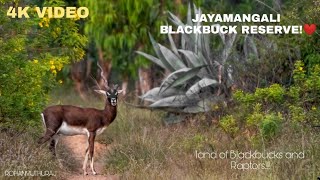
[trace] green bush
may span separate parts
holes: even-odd
[[[265,88],[257,88],[254,93],[244,93],[243,91],[239,90],[235,92],[233,96],[235,101],[239,102],[241,104],[250,105],[253,103],[260,103],[266,105],[270,105],[270,104],[274,105],[278,105],[283,103],[284,98],[285,94],[285,88],[281,86],[278,84],[273,84],[269,87]]]
[[[320,123],[318,119],[320,112],[319,108],[320,102],[320,65],[316,63],[313,67],[305,68],[303,61],[297,61],[295,64],[295,68],[293,72],[294,79],[295,83],[294,85],[290,87],[287,93],[290,98],[289,103],[289,114],[293,122],[298,122],[306,124],[317,125]]]
[[[239,129],[236,119],[231,115],[226,115],[228,116],[224,116],[220,121],[220,125],[225,132],[226,132],[232,136],[234,136],[239,130]]]
[[[300,123],[305,122],[306,118],[306,114],[303,108],[298,106],[292,105],[290,107],[289,105],[289,110],[291,121],[295,123],[299,122]]]
[[[252,112],[246,115],[246,120],[244,124],[242,125],[244,129],[246,129],[250,131],[251,132],[251,136],[260,136],[268,140],[272,139],[280,130],[281,124],[283,119],[281,113],[279,113],[276,115],[273,113],[264,112],[262,111],[262,107],[260,103],[258,103],[254,105]]]
[[[252,114],[249,114],[247,117],[246,121],[246,125],[249,127],[256,127],[260,125],[264,118],[264,116],[261,112],[261,103],[260,105],[259,103],[255,105]]]
[[[5,57],[0,57],[0,67],[5,67],[0,69],[0,81],[2,82],[0,86],[0,103],[1,115],[9,118],[16,119],[25,118],[25,120],[32,119],[39,116],[38,112],[40,112],[41,108],[46,104],[47,92],[45,86],[46,86],[45,82],[49,83],[54,82],[53,76],[49,74],[46,74],[47,69],[39,63],[34,63],[30,61],[18,61],[13,58],[4,56]]]
[[[66,59],[54,57],[48,54],[40,60],[35,59],[32,61],[21,61],[17,60],[13,57],[5,56],[0,57],[0,67],[5,67],[0,70],[1,75],[0,78],[1,83],[0,88],[0,104],[1,114],[7,118],[19,120],[24,120],[23,124],[27,124],[32,125],[32,121],[28,121],[30,120],[38,118],[42,108],[47,104],[49,90],[57,84],[55,77],[57,69],[60,69],[66,61]],[[8,124],[13,123],[9,121]]]
[[[281,114],[279,113],[276,115],[272,113],[273,114],[267,114],[262,121],[260,126],[260,130],[261,134],[264,138],[269,139],[273,138],[280,130],[280,126],[283,119]]]
[[[248,132],[251,137],[259,140],[261,136],[266,140],[272,140],[281,130],[282,124],[285,123],[291,125],[290,127],[295,127],[319,125],[320,109],[319,111],[320,97],[320,66],[317,64],[312,67],[306,68],[302,61],[296,61],[294,71],[293,69],[294,84],[287,88],[284,87],[278,84],[273,84],[269,87],[263,88],[258,88],[252,93],[246,93],[241,90],[236,91],[233,95],[233,98],[236,103],[236,108],[232,109],[227,116],[221,118],[220,123],[221,126],[226,132],[231,134],[232,136],[237,135],[236,132]]]
[[[206,138],[206,137],[201,134],[196,134],[190,137],[187,137],[183,140],[182,145],[183,145],[183,149],[187,151],[187,152],[191,152],[191,153],[195,151],[195,150],[199,150],[204,148],[204,145],[207,139]]]
[[[62,69],[65,64],[70,63],[71,59],[76,60],[81,58],[84,54],[83,46],[86,40],[84,36],[80,35],[78,31],[78,26],[73,19],[66,18],[60,19],[53,19],[45,18],[41,19],[34,17],[27,19],[12,19],[6,16],[7,8],[11,3],[11,1],[1,1],[0,16],[1,27],[0,34],[0,51],[1,55],[0,60],[0,120],[1,126],[16,126],[23,125],[33,126],[40,125],[39,114],[47,103],[49,91],[62,80],[57,79],[57,75]],[[65,5],[64,1],[47,1],[42,5],[49,6],[58,6]],[[17,1],[17,6],[24,4],[24,1]],[[31,6],[37,6],[37,4],[27,3]],[[34,11],[30,11],[30,16],[33,16]]]

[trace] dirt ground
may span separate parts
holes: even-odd
[[[105,164],[105,158],[104,160],[105,155],[108,151],[108,150],[107,146],[96,141],[95,140],[94,157],[94,165],[95,169],[98,174],[97,175],[93,175],[91,170],[89,166],[89,160],[87,164],[87,169],[88,175],[84,176],[83,174],[82,165],[84,160],[85,152],[87,137],[82,135],[77,135],[79,136],[71,136],[61,137],[61,143],[72,152],[72,156],[74,157],[76,162],[80,164],[79,169],[78,167],[77,172],[71,173],[66,175],[66,179],[71,180],[94,180],[116,180],[120,179],[118,175],[113,175],[105,174],[104,170]]]

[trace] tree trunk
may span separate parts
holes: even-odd
[[[182,4],[181,0],[176,0],[174,1],[176,9],[175,15],[180,19],[181,19],[181,15],[179,10],[179,6],[180,8]],[[173,40],[179,50],[179,48],[181,39],[179,34],[172,34],[172,36]],[[170,74],[171,73],[166,70],[166,75]],[[191,4],[192,6],[192,3]]]
[[[123,89],[122,95],[125,96],[127,92],[128,84],[128,76],[124,76],[126,77],[123,77],[122,82],[122,91]]]
[[[87,85],[88,81],[87,81],[90,74],[92,61],[90,59],[86,59],[72,64],[71,69],[71,77],[73,81],[75,89],[83,100],[86,100],[86,93],[88,89]]]
[[[140,67],[138,71],[139,71],[139,81],[140,93],[143,94],[144,94],[151,89],[152,83],[151,76],[152,78],[151,70],[150,68],[146,69],[148,68],[142,68]]]

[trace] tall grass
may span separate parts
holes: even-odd
[[[221,128],[213,125],[209,126],[206,121],[204,115],[199,115],[191,117],[187,123],[176,124],[167,126],[162,120],[167,116],[164,112],[139,109],[127,105],[120,100],[118,107],[118,114],[116,120],[96,140],[111,146],[110,151],[106,156],[105,172],[109,174],[116,174],[125,179],[316,179],[320,174],[320,129],[297,130],[289,126],[284,128],[278,137],[262,146],[256,146],[254,141],[248,141],[245,133],[239,137],[232,138],[221,130]],[[299,159],[295,158],[289,159],[284,158],[278,159],[256,160],[251,160],[252,162],[257,163],[266,162],[270,164],[270,168],[266,170],[261,169],[255,170],[237,170],[231,169],[231,158],[224,159],[196,158],[195,152],[226,152],[224,151],[237,150],[241,152],[253,151],[266,152],[274,151],[283,153],[290,152],[304,152],[304,159]],[[55,96],[55,101],[64,104],[70,104],[81,105],[87,107],[94,107],[102,109],[104,106],[104,100],[92,97],[85,103],[75,95],[64,97]],[[250,160],[237,161],[243,163]]]
[[[59,167],[58,163],[48,150],[48,147],[39,147],[35,141],[38,135],[38,134],[28,128],[26,132],[18,132],[11,130],[2,130],[0,133],[0,179],[36,179],[45,178],[62,179],[62,171]],[[30,172],[29,175],[21,175],[21,170],[27,173]],[[37,173],[43,174],[38,176]]]
[[[271,141],[266,143],[262,146],[255,146],[254,142],[247,140],[245,132],[242,136],[233,138],[224,133],[221,128],[214,125],[209,126],[205,121],[204,114],[191,117],[189,122],[166,126],[163,120],[167,114],[163,112],[134,108],[121,102],[119,103],[117,119],[108,127],[104,133],[97,137],[97,141],[104,143],[111,147],[105,158],[105,173],[118,175],[123,179],[316,179],[320,174],[320,129],[296,129],[289,127],[284,127],[281,134]],[[56,176],[51,178],[60,179],[67,173],[72,174],[80,167],[73,167],[74,160],[63,146],[59,144],[60,154],[64,160],[63,164],[67,167],[67,170],[59,168],[58,164],[47,150],[47,146],[40,148],[34,142],[41,135],[28,129],[21,134],[11,131],[0,132],[0,172],[2,173],[6,170],[52,170]],[[195,152],[226,152],[224,151],[237,150],[243,152],[256,150],[260,152],[304,152],[305,158],[256,160],[250,160],[256,163],[270,163],[270,168],[265,170],[261,169],[255,170],[237,170],[231,169],[230,156],[225,159],[196,158]],[[50,105],[59,104],[71,104],[86,107],[95,107],[100,109],[104,108],[104,100],[94,97],[90,97],[87,102],[81,100],[77,95],[60,89],[52,95]],[[240,163],[250,162],[248,160],[241,160]],[[1,179],[6,179],[2,174]]]
[[[294,130],[289,127],[285,127],[282,134],[272,141],[261,146],[256,146],[253,142],[246,140],[242,137],[231,138],[218,127],[214,126],[209,126],[200,119],[205,119],[200,116],[194,116],[196,123],[177,124],[169,126],[166,126],[161,122],[165,115],[164,113],[132,108],[120,103],[118,117],[102,135],[99,140],[112,144],[111,152],[107,155],[106,166],[106,172],[113,174],[119,174],[125,179],[231,179],[235,178],[244,179],[316,179],[320,174],[320,138],[319,131],[311,129],[298,131]],[[283,152],[282,159],[251,160],[254,163],[270,163],[269,169],[247,170],[237,170],[231,169],[231,158],[224,159],[196,158],[195,152],[224,152],[232,150],[243,152],[258,150],[260,152]],[[284,154],[288,152],[304,154],[304,158],[285,158]],[[240,160],[241,163],[249,162],[250,160]]]

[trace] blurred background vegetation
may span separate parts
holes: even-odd
[[[228,177],[228,173],[214,173],[215,169],[228,168],[223,162],[215,162],[193,160],[184,165],[183,160],[194,159],[191,155],[196,150],[214,151],[220,149],[236,148],[240,150],[257,149],[264,150],[306,151],[308,157],[303,161],[274,161],[274,166],[280,169],[254,173],[253,175],[265,175],[270,178],[307,177],[314,179],[320,175],[320,149],[319,145],[320,105],[320,42],[319,29],[311,36],[304,33],[300,35],[197,35],[159,35],[159,26],[167,24],[174,25],[185,24],[192,25],[190,19],[196,12],[229,14],[236,13],[281,14],[281,25],[301,25],[315,23],[319,28],[320,0],[191,0],[159,1],[153,0],[131,1],[124,0],[112,1],[99,0],[95,1],[45,0],[38,1],[20,0],[0,0],[0,130],[4,137],[11,136],[13,132],[25,134],[19,138],[30,140],[41,132],[40,112],[49,104],[74,104],[80,106],[103,107],[91,101],[99,101],[93,95],[92,90],[102,81],[97,63],[102,66],[109,83],[121,83],[126,92],[123,98],[126,102],[149,109],[162,109],[164,114],[121,104],[119,122],[115,122],[110,131],[99,140],[117,144],[109,157],[107,170],[129,177],[133,175],[138,179],[144,176],[156,177],[159,167],[165,170],[162,178],[187,177],[192,179],[196,177],[204,178],[221,176]],[[32,18],[12,19],[6,16],[9,6],[85,6],[89,8],[90,14],[88,18],[61,19],[37,18],[34,11],[27,11]],[[0,146],[0,152],[6,152],[10,145]],[[4,138],[0,145],[10,142]],[[190,176],[183,174],[192,170]],[[35,168],[38,162],[32,161]],[[177,176],[171,175],[178,170]],[[21,139],[17,143],[25,143]],[[244,177],[248,177],[252,174],[248,173]],[[145,140],[146,133],[150,136]],[[6,168],[10,164],[3,164]]]

